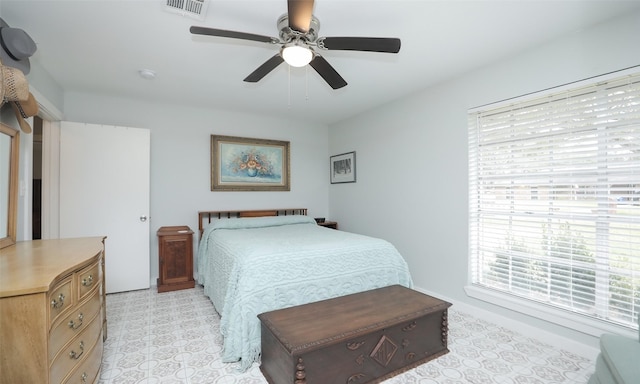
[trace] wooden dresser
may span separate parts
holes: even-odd
[[[106,337],[106,317],[104,275],[104,237],[26,241],[0,250],[0,383],[98,383],[103,350],[103,342]]]

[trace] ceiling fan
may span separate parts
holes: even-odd
[[[312,13],[315,0],[288,0],[288,12],[279,17],[277,24],[279,32],[279,38],[249,33],[196,26],[189,28],[192,34],[232,38],[262,42],[281,46],[280,51],[261,65],[243,80],[247,82],[257,82],[273,70],[284,61],[293,66],[302,67],[308,64],[334,89],[340,89],[348,84],[337,72],[317,51],[322,50],[343,50],[394,53],[398,53],[401,45],[400,39],[396,38],[361,37],[318,37],[320,25],[318,20]]]

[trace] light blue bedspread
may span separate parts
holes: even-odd
[[[395,284],[411,287],[412,283],[407,264],[393,245],[384,240],[326,228],[318,226],[312,218],[305,216],[282,216],[274,217],[231,219],[220,220],[205,229],[198,250],[198,282],[204,286],[204,290],[221,316],[221,331],[224,338],[223,362],[241,361],[241,370],[247,370],[260,357],[260,324],[257,314],[270,311]]]

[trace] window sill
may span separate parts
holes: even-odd
[[[612,333],[637,339],[638,335],[638,331],[628,328],[589,318],[585,316],[554,308],[546,305],[524,300],[512,295],[489,289],[471,285],[468,285],[464,287],[467,296],[496,305],[536,318],[596,337],[600,337],[603,333]]]

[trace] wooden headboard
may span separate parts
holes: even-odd
[[[307,215],[307,208],[290,208],[288,209],[251,210],[237,211],[199,211],[198,215],[199,235],[201,236],[205,227],[213,221],[218,219],[235,218],[263,217],[268,216],[306,215]]]

